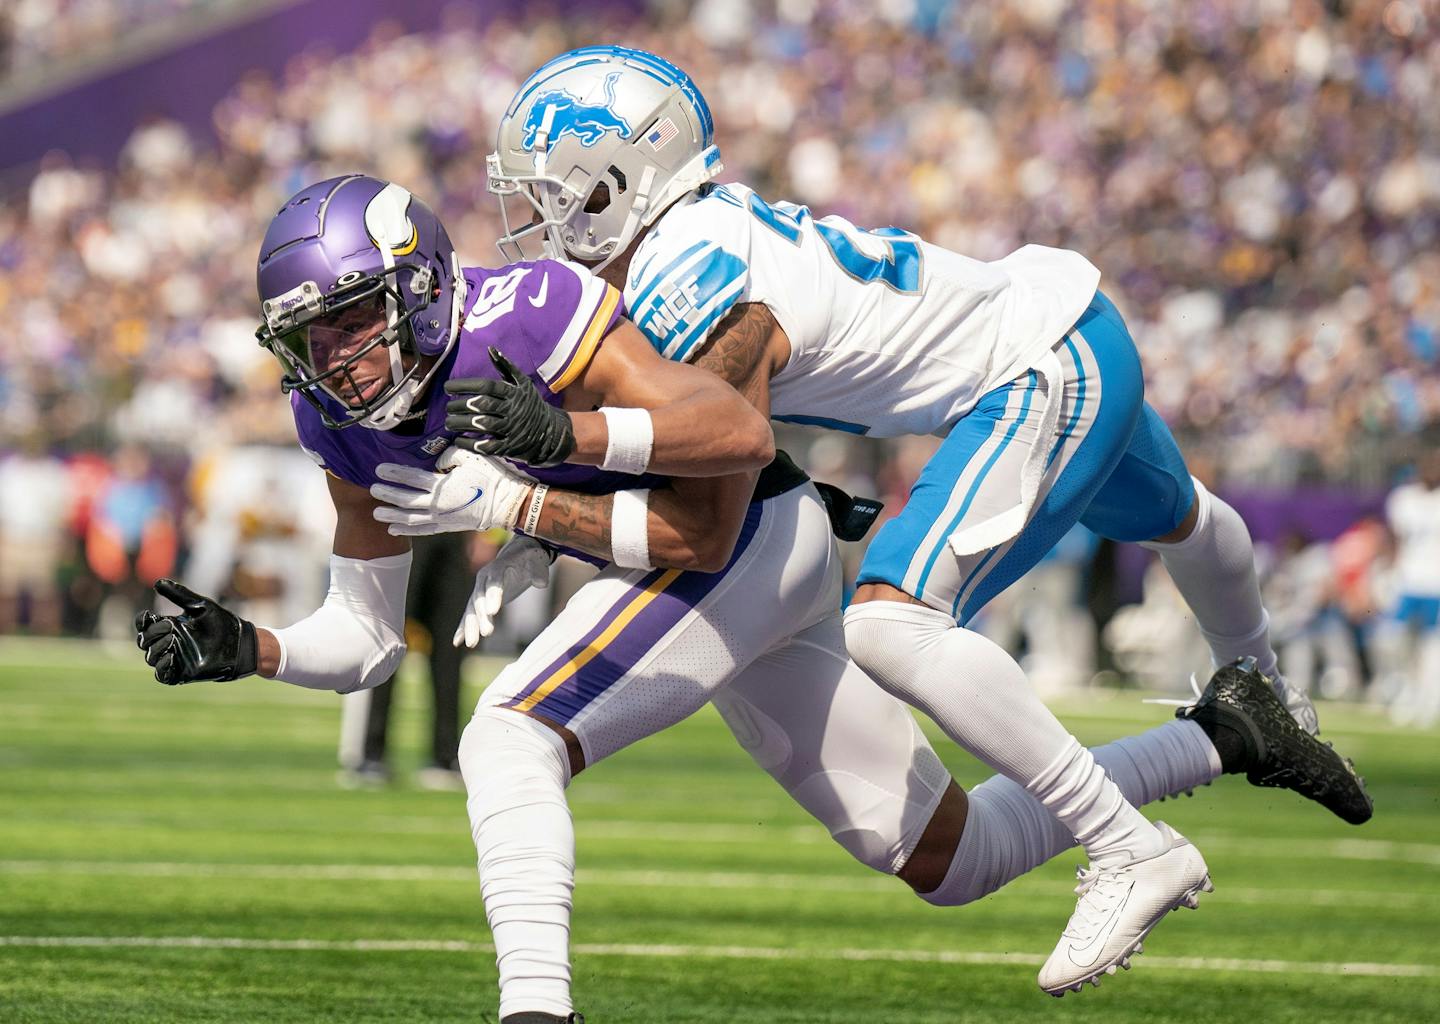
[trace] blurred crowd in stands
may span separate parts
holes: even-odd
[[[1096,263],[1143,350],[1150,400],[1174,428],[1196,473],[1218,490],[1329,485],[1379,497],[1412,475],[1440,409],[1440,13],[1434,0],[1017,0],[980,4],[917,0],[702,0],[694,5],[652,0],[645,16],[618,28],[551,16],[485,22],[474,10],[456,12],[444,32],[406,37],[380,27],[358,53],[297,57],[280,76],[248,75],[214,111],[214,142],[161,118],[138,126],[115,167],[78,166],[58,152],[0,200],[0,420],[2,557],[23,548],[20,570],[4,569],[0,632],[16,624],[12,577],[29,580],[25,616],[31,630],[92,631],[103,599],[179,566],[259,599],[270,585],[235,570],[269,542],[304,546],[323,572],[326,524],[307,507],[319,475],[293,457],[293,433],[276,368],[254,343],[253,261],[259,234],[285,197],[310,181],[356,169],[402,182],[436,208],[468,261],[496,264],[497,208],[485,191],[484,164],[498,118],[519,82],[545,59],[574,45],[613,40],[661,52],[689,70],[712,103],[728,179],[872,226],[895,223],[977,258],[994,259],[1029,241],[1078,249]],[[1384,592],[1394,535],[1379,518],[1320,542],[1298,535],[1278,545],[1273,577],[1306,613],[1286,629],[1349,636],[1355,688],[1380,675],[1362,642],[1393,606]],[[883,443],[786,434],[817,475],[899,504],[934,442],[922,438]],[[68,4],[60,0],[18,0],[10,25],[43,9],[168,10],[182,0]],[[1346,659],[1341,646],[1314,644],[1319,674]],[[1095,543],[1085,543],[1075,564],[1091,565]]]
[[[40,73],[56,65],[101,60],[119,41],[174,20],[175,16],[200,12],[207,8],[234,5],[235,0],[9,0],[0,7],[0,88],[13,78]]]

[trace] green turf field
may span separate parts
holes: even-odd
[[[1397,731],[1363,710],[1322,708],[1328,734],[1370,778],[1378,816],[1357,830],[1288,794],[1253,790],[1234,778],[1155,810],[1202,846],[1218,890],[1194,913],[1176,913],[1153,934],[1134,970],[1058,1002],[1038,991],[1033,978],[1074,904],[1069,889],[1078,854],[1069,854],[977,906],[940,911],[852,862],[746,759],[709,711],[585,773],[572,788],[581,860],[574,926],[576,1002],[593,1024],[616,1022],[1300,1021],[1415,1021],[1440,1019],[1440,770],[1436,732]],[[0,639],[0,1022],[309,1021],[493,1021],[496,984],[461,795],[416,791],[405,779],[420,760],[424,689],[404,689],[395,734],[401,783],[385,792],[340,791],[333,781],[339,698],[261,681],[167,689],[150,680],[138,658],[86,646]],[[1169,713],[1127,694],[1061,702],[1061,714],[1083,740],[1095,743],[1160,722]],[[982,773],[939,743],[963,783]],[[496,666],[475,661],[476,683]]]

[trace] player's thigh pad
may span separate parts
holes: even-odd
[[[818,493],[809,484],[750,508],[728,568],[713,574],[662,569],[647,571],[609,568],[580,589],[557,617],[516,660],[503,671],[481,698],[480,705],[531,712],[572,731],[578,737],[588,766],[635,741],[670,726],[696,711],[753,659],[817,621],[839,604],[839,558]]]
[[[1166,535],[1177,528],[1189,512],[1196,499],[1194,484],[1179,448],[1166,424],[1149,404],[1145,402],[1140,419],[1125,452],[1082,516],[1080,522],[1098,535],[1122,542],[1142,542]]]
[[[839,615],[834,614],[757,660],[714,698],[714,703],[742,747],[808,811],[825,826],[836,841],[862,863],[880,872],[897,873],[912,853],[951,779],[906,705],[884,692],[846,657]]]
[[[1143,407],[1143,377],[1134,344],[1113,304],[1098,291],[1090,307],[1055,349],[1065,380],[1055,436],[1037,437],[1046,401],[1044,380],[1033,370],[989,393],[955,427],[923,469],[902,512],[879,531],[862,564],[859,583],[887,583],[966,623],[991,598],[1032,568],[1080,518],[1124,454]],[[1025,527],[1010,541],[972,555],[956,556],[947,538],[1015,505],[1021,492],[1021,474],[1027,455],[1036,443],[1048,446],[1046,469]]]

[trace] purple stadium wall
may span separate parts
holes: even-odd
[[[112,161],[137,123],[159,114],[181,121],[203,138],[213,138],[211,114],[215,105],[247,71],[258,68],[277,73],[296,55],[315,46],[342,53],[356,48],[383,21],[410,31],[431,30],[453,15],[481,22],[522,10],[533,14],[540,5],[519,0],[488,0],[464,3],[449,0],[302,0],[293,4],[267,10],[251,19],[181,43],[172,50],[105,71],[0,116],[0,170],[23,168],[53,149],[65,150],[78,159]],[[590,0],[585,14],[601,27],[609,17],[623,22],[637,10],[640,0]]]

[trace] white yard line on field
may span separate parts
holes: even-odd
[[[1369,839],[1264,838],[1222,833],[1196,833],[1190,837],[1200,849],[1242,853],[1251,857],[1294,859],[1338,859],[1401,862],[1440,867],[1440,844],[1432,844]],[[804,845],[829,843],[831,838],[822,830],[813,826],[760,827],[735,824],[589,820],[581,816],[575,826],[582,837],[624,840],[719,843],[768,843],[777,841]]]
[[[74,875],[191,878],[245,878],[271,880],[324,881],[435,882],[475,885],[478,877],[473,867],[433,865],[400,865],[0,860],[0,875]],[[578,869],[578,885],[668,889],[787,890],[906,895],[909,891],[893,877],[871,874],[840,875],[760,872],[692,872],[639,869]],[[1213,898],[1242,904],[1315,905],[1431,911],[1440,898],[1434,895],[1371,890],[1242,887],[1221,885]],[[1072,883],[1033,879],[1025,881],[1026,888],[1057,892],[1072,892]]]
[[[0,669],[51,674],[67,669],[80,672],[113,671],[141,676],[148,672],[128,638],[106,641],[72,638],[63,639],[10,636],[0,648]],[[1148,697],[1175,697],[1173,693],[1162,694],[1146,691],[1104,692],[1063,695],[1054,704],[1062,718],[1158,724],[1165,716],[1143,702]],[[1390,725],[1382,708],[1322,701],[1318,708],[1328,731],[1388,737],[1435,735],[1436,729],[1421,730]],[[207,690],[207,703],[260,704],[282,705],[294,709],[297,695],[316,708],[332,703],[332,695],[256,685],[248,687],[227,687]],[[467,659],[466,681],[476,683],[490,679],[513,658],[480,654]],[[68,697],[85,690],[110,694],[112,689],[66,680],[64,692]],[[933,739],[942,735],[927,722],[924,726]]]
[[[167,948],[275,951],[491,953],[494,948],[488,943],[459,940],[372,940],[279,939],[185,936],[0,936],[0,946],[38,948]],[[581,943],[571,947],[576,956],[628,956],[648,958],[743,959],[806,961],[864,961],[1033,966],[1043,962],[1043,955],[984,951],[945,951],[890,949],[803,949],[768,947]],[[1146,956],[1143,962],[1147,968],[1250,973],[1337,974],[1350,976],[1440,978],[1440,965],[1357,962],[1330,962]]]
[[[1194,833],[1190,838],[1202,850],[1215,850],[1262,857],[1383,861],[1433,866],[1440,866],[1440,845],[1375,839],[1295,839],[1248,837],[1239,835]]]

